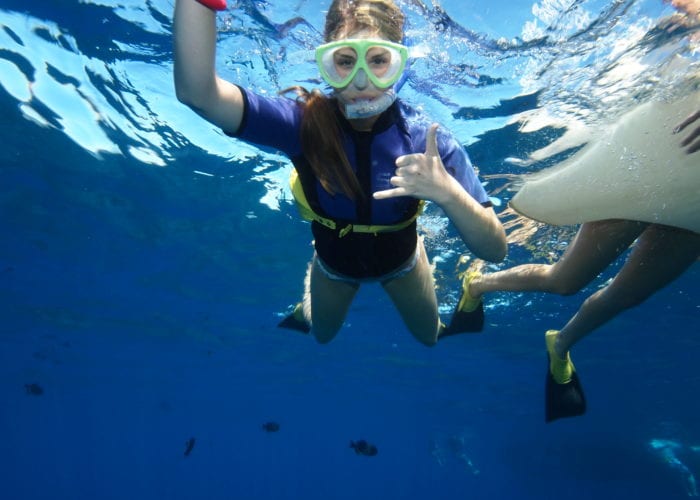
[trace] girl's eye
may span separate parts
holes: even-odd
[[[353,58],[348,56],[340,56],[335,58],[335,63],[338,67],[345,68],[350,68],[354,67],[356,63],[356,59]]]
[[[371,65],[379,66],[388,65],[390,61],[388,57],[384,56],[375,56],[370,58],[369,63]]]

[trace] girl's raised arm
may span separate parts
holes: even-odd
[[[211,123],[228,132],[235,133],[239,128],[243,112],[243,99],[241,91],[237,86],[220,78],[216,73],[215,64],[216,42],[216,12],[196,0],[176,0],[174,19],[174,79],[177,98]]]

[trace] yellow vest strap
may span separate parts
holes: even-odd
[[[321,216],[314,212],[307,200],[297,173],[296,169],[292,169],[290,176],[290,187],[300,214],[303,219],[309,221],[315,221],[324,226],[334,231],[338,229],[338,224],[335,220]],[[378,233],[398,231],[407,227],[413,223],[419,216],[422,212],[425,204],[424,200],[420,200],[417,212],[410,218],[397,224],[389,225],[373,225],[347,224],[339,230],[339,236],[344,237],[350,232],[378,234]]]

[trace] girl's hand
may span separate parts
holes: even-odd
[[[389,182],[396,187],[374,193],[374,199],[384,199],[399,196],[409,196],[434,202],[440,206],[456,229],[465,244],[476,257],[493,262],[502,261],[507,252],[507,243],[504,229],[492,208],[485,208],[472,197],[461,185],[458,181],[447,172],[439,155],[437,139],[438,124],[433,124],[427,132],[425,153],[412,154],[399,157],[396,161],[397,170]]]
[[[450,176],[445,169],[438,152],[437,139],[438,124],[433,124],[428,131],[426,138],[426,152],[401,156],[397,158],[395,175],[389,180],[395,188],[376,192],[373,196],[378,200],[401,196],[408,196],[433,201],[439,204],[449,195],[448,189],[450,181]]]

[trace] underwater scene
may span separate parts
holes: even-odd
[[[289,182],[292,163],[282,152],[233,138],[177,99],[174,82],[174,0],[1,0],[0,5],[0,399],[0,496],[6,500],[273,499],[667,499],[699,496],[700,471],[700,336],[700,269],[696,262],[646,300],[600,325],[571,351],[588,403],[584,414],[545,422],[545,381],[550,370],[544,332],[564,326],[588,297],[607,286],[624,265],[629,249],[577,293],[498,291],[483,294],[484,324],[480,333],[454,335],[426,348],[411,333],[380,283],[362,284],[334,341],[324,344],[297,330],[277,327],[300,301],[313,251],[311,225],[300,217]],[[700,23],[688,22],[680,1],[643,0],[395,0],[405,15],[404,41],[409,57],[397,90],[398,98],[452,133],[468,155],[508,238],[508,255],[500,262],[479,261],[437,203],[428,202],[417,223],[434,274],[440,317],[447,324],[462,295],[461,274],[477,262],[485,275],[527,263],[553,264],[562,256],[579,228],[577,224],[552,225],[522,216],[509,203],[530,175],[556,165],[580,151],[592,135],[645,102],[672,100],[698,89]],[[230,0],[216,16],[216,69],[220,77],[265,97],[295,86],[330,92],[313,54],[324,41],[324,22],[331,0]]]

